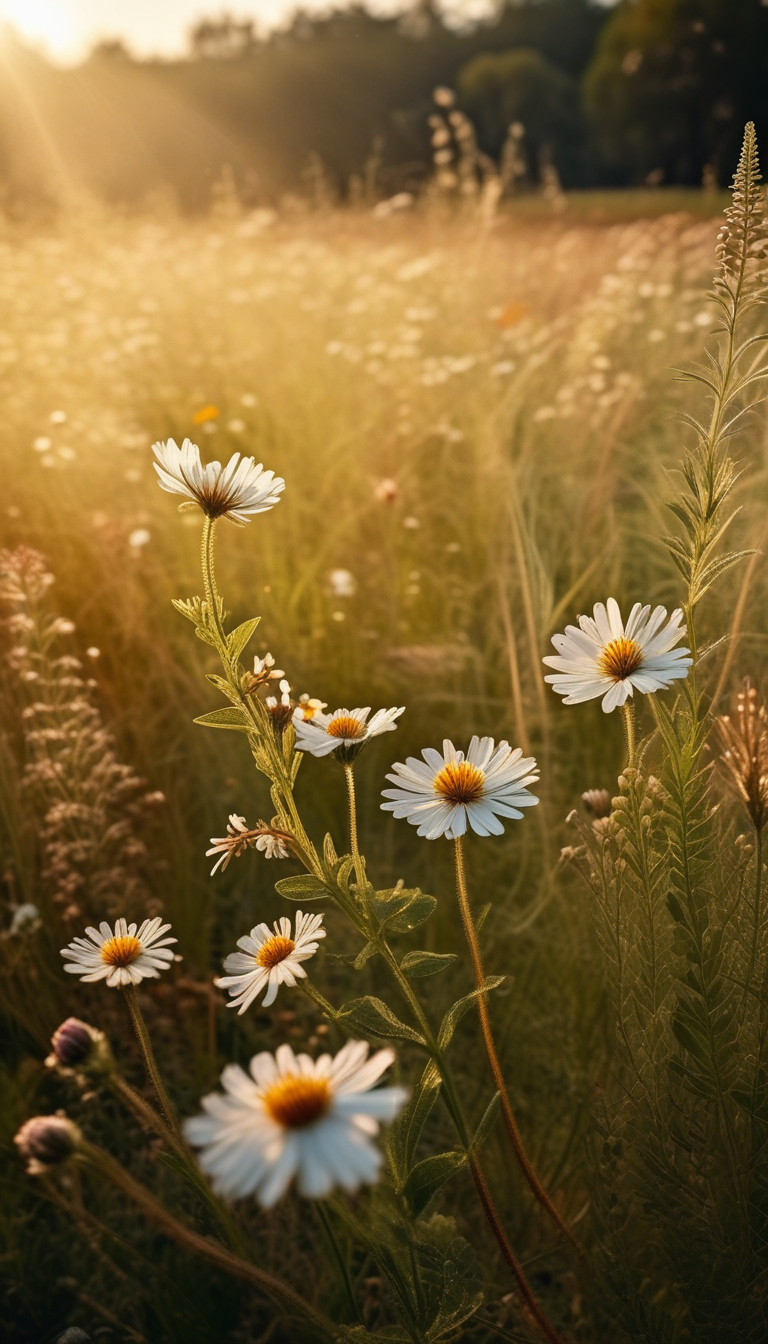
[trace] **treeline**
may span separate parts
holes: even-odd
[[[587,0],[529,0],[505,5],[492,20],[457,32],[428,0],[398,18],[378,18],[361,6],[316,18],[299,13],[287,28],[261,40],[250,22],[215,18],[197,24],[185,59],[138,61],[118,42],[103,43],[77,69],[57,69],[8,34],[3,44],[0,76],[0,191],[8,211],[84,189],[110,201],[135,204],[160,191],[170,192],[185,209],[203,209],[226,172],[245,201],[261,205],[307,189],[308,176],[342,197],[356,193],[366,198],[420,186],[431,169],[429,118],[435,86],[455,88],[459,107],[473,119],[482,153],[498,158],[512,122],[522,127],[523,183],[536,183],[544,163],[555,166],[565,187],[654,183],[694,185],[726,181],[746,119],[755,121],[764,138],[768,132],[768,9],[762,0],[622,0],[613,10]]]

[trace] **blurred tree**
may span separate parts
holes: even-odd
[[[578,136],[577,86],[574,81],[535,51],[527,48],[518,48],[500,53],[485,53],[474,58],[461,68],[456,82],[461,105],[475,123],[481,148],[496,159],[500,154],[511,124],[521,122],[525,133],[523,152],[527,157],[529,173],[537,177],[542,155],[563,159],[567,142],[573,142]]]
[[[192,57],[214,60],[229,60],[241,58],[249,54],[258,42],[253,19],[237,19],[225,12],[218,18],[202,19],[191,29],[189,40]]]
[[[598,142],[609,163],[618,167],[628,179],[700,185],[705,175],[722,183],[728,181],[737,155],[745,121],[753,120],[763,141],[768,131],[768,10],[764,0],[623,0],[605,25],[584,83],[585,104]]]

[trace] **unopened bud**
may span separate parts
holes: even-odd
[[[103,1033],[77,1018],[70,1017],[56,1029],[51,1041],[52,1051],[46,1060],[47,1067],[88,1072],[104,1072],[112,1067],[112,1057],[109,1045]]]
[[[27,1121],[16,1134],[14,1140],[30,1174],[43,1174],[51,1168],[64,1162],[75,1152],[81,1137],[79,1128],[64,1115],[37,1116]]]
[[[586,811],[595,819],[607,817],[611,811],[612,802],[610,793],[605,789],[590,789],[583,793],[581,797]]]

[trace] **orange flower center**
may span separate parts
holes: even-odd
[[[446,764],[434,778],[433,789],[451,804],[468,804],[476,801],[482,796],[485,779],[484,772],[476,766],[466,761],[461,762],[453,761]]]
[[[331,1099],[330,1087],[326,1079],[289,1075],[268,1087],[263,1098],[265,1108],[277,1123],[292,1129],[305,1127],[320,1119],[327,1112]]]
[[[283,961],[293,952],[295,944],[292,939],[280,935],[276,935],[267,939],[261,946],[256,957],[257,964],[261,967],[271,969]]]
[[[624,680],[639,668],[643,659],[642,648],[634,641],[624,635],[609,642],[604,648],[598,660],[600,670],[615,681]]]
[[[104,943],[100,949],[102,958],[108,964],[120,967],[126,967],[135,960],[142,950],[141,942],[135,936],[115,936]]]
[[[364,724],[350,715],[346,715],[331,720],[327,726],[327,731],[330,736],[345,739],[359,739],[365,736],[366,728]]]

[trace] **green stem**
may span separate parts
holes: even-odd
[[[506,1125],[515,1157],[532,1192],[562,1233],[581,1255],[581,1248],[555,1207],[541,1183],[526,1152],[509,1097],[493,1038],[486,993],[483,989],[485,978],[477,935],[468,895],[462,841],[458,836],[454,842],[454,850],[457,894],[465,932],[472,960],[476,986],[479,992],[476,999],[481,1030],[487,1056],[496,1087],[499,1093]]]
[[[214,536],[215,520],[205,515],[201,543],[201,558],[204,587],[209,616],[220,642],[220,653],[229,671],[229,664],[227,656],[227,639],[219,610],[218,594],[215,580],[214,557]]]
[[[124,993],[130,1012],[134,1028],[143,1056],[148,1075],[156,1092],[164,1118],[175,1140],[175,1145],[184,1144],[176,1115],[165,1088],[155,1059],[148,1030],[139,1003],[136,987],[132,984],[125,987]]]
[[[631,700],[627,698],[622,707],[622,711],[627,755],[626,768],[634,768],[636,749],[636,739],[634,706]]]
[[[184,1226],[116,1161],[100,1148],[82,1140],[79,1149],[81,1157],[109,1179],[154,1222],[179,1244],[191,1251],[202,1256],[229,1274],[252,1283],[273,1299],[285,1303],[311,1323],[324,1339],[335,1340],[337,1332],[333,1323],[282,1280],[233,1254],[229,1250]]]
[[[355,1292],[347,1261],[339,1245],[332,1222],[325,1207],[323,1200],[317,1200],[314,1205],[319,1219],[328,1238],[350,1306],[358,1322],[364,1326],[365,1322]]]
[[[362,897],[366,889],[367,885],[363,863],[359,848],[358,835],[356,798],[353,765],[346,762],[344,769],[347,784],[350,839],[351,848],[357,881],[358,895]]]
[[[228,1211],[214,1194],[200,1170],[187,1144],[167,1125],[162,1117],[116,1070],[109,1076],[109,1084],[118,1097],[127,1104],[141,1122],[153,1130],[177,1156],[182,1164],[182,1176],[195,1191],[217,1222],[231,1249],[242,1255],[244,1248],[242,1238]]]

